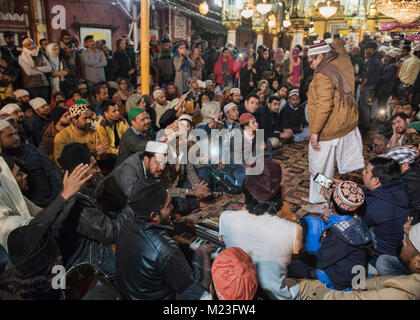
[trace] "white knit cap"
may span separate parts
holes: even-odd
[[[388,35],[386,37],[385,35],[384,42],[391,42],[392,41],[392,37]]]
[[[371,32],[367,30],[367,31],[364,32],[364,35],[371,36]]]
[[[211,85],[213,85],[213,81],[211,80],[206,80],[205,82],[206,86]]]
[[[224,107],[224,112],[225,114],[229,112],[232,108],[237,107],[237,105],[233,103],[230,103],[225,106]]]
[[[165,93],[161,90],[156,90],[153,94],[153,97],[155,100],[161,95]]]
[[[16,90],[14,91],[14,95],[16,98],[20,98],[27,95],[28,96],[30,96],[29,92],[27,90],[21,89]]]
[[[37,110],[45,105],[48,105],[48,103],[42,98],[40,96],[29,101],[29,103],[34,110]]]
[[[1,109],[1,113],[2,112],[9,114],[10,114],[15,111],[18,110],[22,111],[20,107],[17,104],[11,103],[6,105]]]
[[[185,114],[181,115],[178,119],[179,121],[184,120],[186,120],[192,123],[192,118],[191,116],[187,114]]]
[[[198,84],[199,88],[206,88],[206,85],[204,81],[198,80]]]
[[[419,253],[420,251],[420,223],[418,223],[414,225],[409,232],[409,238],[413,245]]]
[[[292,90],[291,90],[288,96],[289,98],[293,96],[294,95],[295,95],[299,96],[300,92],[299,94],[299,89],[294,89]]]
[[[167,154],[168,152],[168,145],[165,143],[154,141],[148,141],[146,147],[145,151],[147,152],[156,153]]]
[[[0,131],[7,127],[11,127],[12,129],[12,127],[8,121],[4,120],[0,120]]]
[[[386,51],[385,55],[394,58],[397,56],[397,52],[391,49],[387,51]]]
[[[230,91],[230,93],[231,95],[235,93],[237,93],[241,94],[241,92],[239,88],[232,88]]]
[[[308,56],[321,54],[324,53],[331,51],[331,47],[325,42],[324,41],[311,45],[308,51]]]
[[[380,37],[382,37],[382,34],[380,32],[376,32],[374,35],[375,38]]]
[[[381,46],[378,50],[378,52],[381,52],[386,53],[389,49],[389,47],[383,46]]]

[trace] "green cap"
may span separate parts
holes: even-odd
[[[419,132],[420,132],[420,121],[413,121],[415,122],[411,122],[408,124],[408,128],[410,128],[414,129]]]
[[[80,98],[82,99],[78,99],[73,103],[76,104],[81,104],[88,105],[88,103],[86,99]]]
[[[133,109],[132,107],[128,113],[128,119],[130,123],[132,119],[133,120],[140,114],[144,112],[144,110],[138,107],[133,107]]]

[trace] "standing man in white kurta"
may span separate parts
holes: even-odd
[[[362,139],[358,127],[359,115],[354,98],[354,70],[349,56],[340,39],[334,39],[333,48],[324,42],[312,45],[308,52],[308,60],[312,69],[314,69],[314,77],[309,87],[308,94],[308,118],[310,133],[309,155],[310,186],[309,203],[323,203],[327,201],[321,193],[321,187],[313,181],[315,174],[320,173],[330,178],[334,177],[334,167],[336,162],[340,174],[344,174],[364,167]]]

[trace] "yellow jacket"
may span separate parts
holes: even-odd
[[[311,133],[319,134],[319,141],[325,141],[332,140],[346,135],[352,131],[357,127],[359,115],[355,102],[347,105],[342,101],[340,101],[340,93],[329,78],[324,74],[317,72],[309,86],[308,95],[308,120]],[[355,81],[354,74],[354,69],[349,56],[340,42],[335,42],[335,46],[336,50],[339,55],[331,63],[337,67],[351,86],[354,92]]]
[[[107,152],[106,153],[118,155],[119,148],[115,146],[115,139],[114,130],[110,123],[103,117],[102,120],[97,124],[97,129],[101,142],[107,142],[108,144]],[[120,139],[124,133],[129,127],[128,122],[121,116],[120,119],[116,121],[117,133]]]
[[[81,143],[85,143],[94,156],[94,157],[98,159],[95,148],[97,143],[99,143],[100,139],[97,129],[92,128],[86,133],[84,133],[79,130],[72,124],[71,124],[57,134],[54,139],[54,156],[57,166],[61,168],[60,164],[57,162],[60,157],[64,146],[70,143],[76,142]]]

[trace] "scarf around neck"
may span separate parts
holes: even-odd
[[[354,95],[351,86],[345,78],[340,70],[334,65],[331,62],[338,57],[338,54],[334,49],[326,54],[324,58],[315,70],[315,73],[319,72],[327,76],[334,85],[340,92],[340,100],[347,104],[351,104],[355,103]]]

